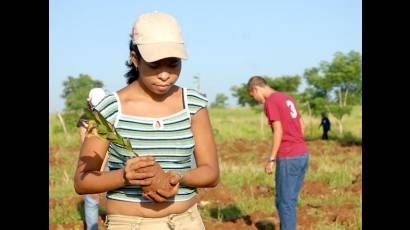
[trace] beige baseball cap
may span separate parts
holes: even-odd
[[[183,59],[187,59],[187,54],[185,48],[181,30],[175,18],[168,14],[155,11],[156,12],[146,13],[138,17],[132,29],[132,42],[137,45],[139,51],[145,61],[152,62],[169,57],[175,57]]]

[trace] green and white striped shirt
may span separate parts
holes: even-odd
[[[177,171],[185,171],[196,167],[193,153],[195,144],[191,128],[191,116],[201,109],[207,107],[208,101],[206,97],[195,90],[183,88],[184,109],[174,114],[160,118],[140,117],[122,114],[118,95],[110,91],[95,107],[117,130],[120,135],[130,140],[133,150],[141,156],[153,156],[160,165],[164,171],[174,170]],[[128,185],[121,188],[107,192],[107,198],[133,202],[152,202],[142,196],[143,192],[141,187],[137,185]],[[127,159],[134,156],[132,153],[128,153],[124,148],[115,143],[110,143],[108,151],[109,156],[108,161],[108,166],[109,170],[124,168],[125,162],[123,158]],[[197,188],[180,185],[178,192],[175,197],[167,199],[168,202],[189,200],[197,194]],[[116,157],[120,155],[123,157]]]

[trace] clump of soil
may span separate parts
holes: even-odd
[[[261,211],[256,211],[251,214],[243,216],[236,217],[235,219],[231,219],[223,222],[224,223],[218,223],[213,221],[209,222],[204,222],[205,226],[207,230],[214,230],[218,229],[222,230],[231,229],[236,229],[240,230],[245,229],[252,229],[256,230],[263,229],[278,229],[278,218],[273,217],[272,215]]]
[[[171,178],[171,174],[169,172],[165,173],[158,163],[156,161],[155,164],[152,166],[147,167],[139,169],[137,172],[154,172],[155,176],[150,179],[152,179],[152,183],[150,185],[146,186],[142,186],[143,192],[144,192],[143,196],[149,199],[158,202],[153,198],[157,196],[163,197],[157,193],[158,188],[166,192],[171,192],[173,188],[173,187],[170,183]]]
[[[211,201],[218,204],[226,204],[234,201],[235,195],[234,193],[230,191],[227,187],[220,184],[213,188],[200,188],[199,191],[199,200],[202,201]]]
[[[358,205],[354,204],[346,204],[341,206],[329,205],[324,205],[324,206],[320,208],[328,213],[326,218],[328,222],[335,222],[341,224],[347,225],[352,223],[353,222],[355,218],[353,210],[357,208]]]
[[[344,191],[349,192],[355,193],[356,194],[361,192],[362,190],[362,184],[360,183],[356,183],[350,186],[345,187],[344,190]]]
[[[260,141],[252,140],[241,139],[237,139],[234,141],[225,141],[217,145],[217,149],[222,161],[227,161],[240,162],[241,154],[251,154],[253,158],[258,163],[265,163],[268,157],[266,153],[268,150],[269,152],[272,144],[268,141],[264,140]]]
[[[331,188],[330,190],[329,185],[321,181],[309,180],[305,180],[303,185],[302,187],[301,194],[304,196],[313,196],[328,195],[332,193]]]
[[[303,207],[297,209],[297,226],[303,226],[303,229],[309,229],[317,223],[319,218],[308,214],[308,210],[311,208],[307,206],[303,206]]]
[[[250,229],[250,226],[249,226],[241,219],[235,222],[226,222],[222,223],[208,222],[204,222],[205,228],[205,229],[210,230],[239,230]],[[251,229],[253,229],[252,227]]]
[[[270,219],[274,222],[277,222],[275,218],[273,218],[271,214],[261,211],[255,211],[249,215],[249,220],[252,224],[256,224],[257,222],[261,220],[265,220],[269,218]]]
[[[49,149],[49,154],[51,154],[52,155],[57,153],[58,151],[59,153],[60,147],[57,145],[52,145],[54,146],[50,146]]]

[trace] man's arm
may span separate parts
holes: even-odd
[[[282,126],[280,121],[275,121],[272,123],[273,133],[273,142],[271,154],[271,159],[276,159],[276,157],[278,150],[279,149],[282,138],[283,130],[282,131]]]
[[[277,153],[281,142],[283,130],[282,131],[282,126],[280,121],[275,121],[272,123],[273,133],[273,141],[271,155],[270,153],[270,158],[267,163],[265,167],[265,172],[271,175],[274,162],[273,160],[276,159]]]
[[[302,117],[300,117],[300,123],[302,135],[304,138],[304,132],[305,134],[304,130],[305,132],[305,127]]]

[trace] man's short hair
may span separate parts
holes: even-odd
[[[259,76],[254,76],[250,78],[247,84],[247,86],[248,94],[251,90],[251,89],[255,87],[256,86],[260,86],[262,87],[267,85],[267,83],[265,79],[263,77]]]

